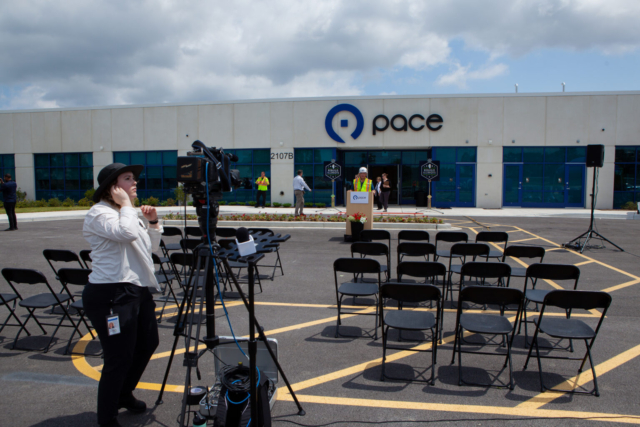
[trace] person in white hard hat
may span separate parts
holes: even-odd
[[[353,191],[359,191],[368,192],[372,191],[372,181],[367,178],[368,170],[364,167],[360,167],[358,176],[354,179],[353,184]]]

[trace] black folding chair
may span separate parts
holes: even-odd
[[[546,295],[553,290],[546,290],[536,289],[538,280],[565,281],[573,282],[573,290],[576,290],[580,275],[580,269],[576,266],[572,265],[554,264],[532,264],[527,268],[524,286],[525,296],[525,300],[520,320],[520,324],[518,330],[519,334],[524,322],[525,336],[525,348],[529,345],[528,336],[527,323],[533,323],[527,319],[527,305],[531,302],[536,303],[536,312],[538,304],[542,304]],[[570,341],[570,351],[573,351],[572,341]],[[531,284],[531,289],[527,289],[529,281]],[[567,311],[567,318],[570,318],[570,311]]]
[[[596,373],[591,352],[595,340],[612,300],[611,296],[605,292],[597,291],[553,290],[545,296],[533,337],[533,344],[529,350],[525,364],[523,369],[527,369],[528,364],[534,345],[536,349],[536,356],[538,363],[541,388],[542,393],[547,390],[565,393],[568,390],[560,390],[546,387],[543,381],[541,358],[572,360],[583,360],[577,372],[581,374],[588,356],[592,372],[594,385],[594,389],[589,392],[577,390],[568,391],[571,393],[599,395]],[[586,351],[584,357],[578,358],[541,355],[538,342],[538,337],[541,332],[554,338],[584,340]],[[595,331],[587,324],[581,320],[566,318],[545,316],[545,312],[549,307],[558,307],[569,312],[574,309],[582,309],[586,310],[603,309]]]
[[[0,334],[5,326],[19,326],[25,330],[29,336],[31,335],[25,327],[24,329],[24,324],[20,321],[19,317],[15,314],[16,304],[18,301],[22,301],[22,296],[18,293],[13,294],[9,293],[0,293],[0,306],[6,306],[9,312],[9,314],[0,328]],[[15,318],[18,324],[12,324],[8,323],[11,317]]]
[[[237,269],[237,273],[235,276],[239,284],[242,283],[248,283],[248,273],[249,263],[242,261],[235,261],[227,260],[231,271],[224,271],[220,270],[221,274],[220,275],[223,279],[224,289],[225,293],[227,289],[227,282],[231,287],[231,279],[230,275],[233,274],[233,269]],[[221,247],[228,249],[230,244],[235,243],[235,238],[231,239],[223,239],[217,240]],[[259,272],[259,266],[255,264],[255,279],[260,289],[260,292],[264,292],[261,283],[261,276]],[[242,276],[243,269],[247,269],[247,275]]]
[[[356,297],[375,297],[375,313],[366,313],[349,311],[343,313],[358,315],[375,315],[375,332],[374,339],[377,339],[377,329],[379,325],[378,316],[378,297],[381,281],[381,267],[378,261],[374,259],[362,258],[339,258],[333,263],[336,296],[338,312],[335,338],[339,337],[339,327],[342,323],[341,319],[342,309],[342,300],[345,296],[349,297],[353,297],[353,305],[356,305]],[[339,284],[338,279],[338,272],[349,273],[353,274],[353,280]],[[373,274],[377,275],[377,282],[373,283],[369,281],[366,282],[357,276],[362,276],[365,274]]]
[[[411,284],[391,282],[382,285],[380,289],[380,302],[386,299],[398,300],[398,310],[390,310],[385,316],[384,311],[384,304],[380,303],[380,315],[382,320],[382,329],[383,349],[381,381],[385,379],[404,380],[434,383],[434,374],[437,355],[438,333],[440,329],[439,322],[441,318],[441,292],[437,287],[427,284]],[[386,349],[393,349],[432,353],[431,374],[430,380],[409,379],[387,376],[385,373]],[[432,348],[426,350],[387,345],[389,328],[399,329],[399,334],[403,331],[416,331],[431,330]],[[428,301],[436,303],[436,316],[430,312],[403,310],[403,303],[419,303]]]
[[[188,236],[195,237],[201,237],[203,236],[202,231],[200,227],[192,226],[188,226],[186,227],[185,228],[185,237],[190,237]]]
[[[402,240],[416,242],[430,242],[430,236],[428,232],[423,230],[401,230],[398,234],[398,242],[400,243]]]
[[[508,242],[508,233],[504,232],[488,231],[480,231],[476,236],[476,243],[503,243],[504,245],[501,251],[499,250],[491,250],[489,255],[486,257],[491,258],[496,258],[499,262],[503,257],[503,253],[507,246]]]
[[[43,326],[56,326],[56,327],[47,345],[41,349],[46,353],[50,347],[57,332],[60,327],[72,327],[77,330],[77,326],[67,311],[66,305],[71,298],[67,290],[66,295],[58,294],[54,291],[43,274],[35,270],[14,268],[3,268],[2,274],[11,287],[14,293],[18,294],[15,285],[20,284],[27,284],[32,285],[45,284],[50,293],[41,293],[24,299],[19,302],[19,306],[26,308],[29,314],[15,337],[12,349],[16,349],[17,342],[22,330],[26,328],[28,321],[33,318],[45,335],[47,333]],[[58,324],[41,323],[35,315],[35,310],[60,307],[63,313]],[[64,319],[68,319],[71,325],[63,325]],[[63,283],[63,288],[67,289]]]
[[[202,239],[184,238],[186,239],[181,239],[180,242],[181,250],[185,250],[189,252],[192,252],[196,247],[202,243]]]
[[[179,241],[184,237],[181,229],[177,227],[171,226],[164,226],[162,236],[167,237],[179,237]],[[166,243],[161,240],[161,246],[165,252],[165,256],[169,257],[170,251],[177,251],[182,249],[179,243]]]
[[[519,258],[539,258],[539,263],[542,263],[545,255],[545,250],[543,247],[529,246],[508,246],[503,253],[502,262],[506,262],[506,257]],[[526,267],[512,267],[511,277],[526,277]]]
[[[236,234],[236,230],[235,228],[227,227],[217,227],[216,230],[216,237],[219,238],[235,238]]]
[[[90,263],[92,263],[91,252],[91,250],[81,250],[79,253],[80,258],[84,263],[86,269],[91,269],[91,267]]]
[[[504,310],[500,309],[500,314],[480,314],[463,312],[465,302],[482,305],[497,305],[502,308],[511,305],[518,305],[518,316],[523,303],[523,293],[517,289],[498,287],[471,286],[462,288],[459,295],[455,331],[455,338],[451,364],[455,362],[456,351],[458,355],[458,364],[459,384],[495,387],[503,387],[492,384],[471,383],[463,380],[461,356],[462,353],[471,353],[498,356],[506,356],[503,368],[509,367],[509,389],[513,390],[512,365],[511,351],[515,332],[516,321],[512,324],[504,315]],[[465,330],[475,334],[501,336],[507,344],[507,355],[493,352],[462,350],[463,333]],[[481,344],[471,344],[477,346]]]
[[[380,263],[380,273],[386,276],[386,281],[390,281],[390,269],[391,269],[389,248],[386,244],[373,242],[357,242],[351,244],[351,252],[353,259],[357,253],[362,258],[370,256],[384,256],[386,259],[386,265]]]
[[[377,230],[379,229],[373,230],[362,230],[360,233],[360,241],[362,242],[387,241],[387,246],[391,249],[391,235],[389,231],[385,230]]]
[[[425,261],[430,261],[430,255],[434,255],[435,259],[435,247],[432,243],[412,242],[403,242],[398,244],[397,249],[397,263],[402,262],[404,257],[423,257]]]
[[[452,255],[450,249],[442,249],[442,245],[440,243],[440,250],[438,247],[440,242],[455,243],[468,243],[468,237],[467,233],[463,232],[447,231],[441,231],[436,234],[435,241],[436,251],[435,262],[441,257],[449,258],[454,257],[461,257],[458,255]]]
[[[154,298],[155,301],[162,302],[163,304],[160,314],[158,318],[158,323],[161,323],[164,311],[169,300],[172,298],[177,307],[179,303],[172,286],[175,276],[172,272],[168,272],[164,267],[163,263],[158,255],[152,252],[152,260],[157,269],[154,274],[158,283],[162,288],[162,297]],[[168,289],[169,295],[166,294]]]
[[[267,246],[275,249],[276,257],[275,263],[273,265],[265,264],[256,265],[256,267],[264,267],[273,268],[272,274],[269,276],[265,276],[265,278],[269,278],[272,282],[274,280],[276,269],[280,268],[282,276],[284,274],[283,267],[279,251],[279,243],[274,243]],[[251,234],[255,239],[261,235],[268,236],[275,236],[275,233],[271,229],[265,228],[257,228],[253,227],[248,229],[249,234]]]
[[[424,284],[430,284],[437,287],[440,285],[442,288],[442,295],[445,291],[447,270],[444,264],[437,262],[424,262],[420,261],[412,262],[403,261],[397,265],[397,272],[398,282],[403,283],[407,281],[406,276],[422,279]],[[444,307],[442,307],[440,323],[440,339],[442,343],[443,320]],[[442,280],[437,280],[439,276]]]
[[[471,261],[475,261],[478,256],[487,255],[491,252],[489,246],[483,243],[457,243],[452,246],[448,256],[449,260],[448,273],[447,288],[444,299],[447,300],[448,293],[451,292],[451,299],[453,302],[453,285],[452,278],[453,274],[461,274],[462,267],[468,260],[469,257]],[[462,264],[452,264],[453,259],[459,259]],[[457,283],[460,289],[462,286],[462,276],[461,281]],[[485,261],[489,259],[485,257]]]
[[[89,283],[89,276],[92,271],[88,269],[62,268],[58,270],[59,281],[66,287],[70,285],[75,286],[79,286],[83,288]],[[85,317],[82,299],[78,299],[69,306],[75,309],[80,318],[76,327],[70,337],[64,354],[72,354],[91,355],[95,356],[101,354],[101,352],[96,354],[86,353],[79,353],[69,352],[71,343],[76,332],[81,336],[79,328],[81,323],[83,323],[91,335],[93,340],[96,337],[87,322]]]

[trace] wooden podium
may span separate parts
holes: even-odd
[[[369,230],[373,229],[373,212],[374,192],[368,192],[369,197],[368,203],[353,203],[352,201],[353,197],[352,193],[361,193],[350,190],[347,193],[346,212],[347,216],[354,215],[352,214],[360,213],[366,216],[367,220],[364,226],[363,230]],[[345,240],[347,239],[346,236],[351,236],[351,224],[348,220],[346,223],[346,229]]]

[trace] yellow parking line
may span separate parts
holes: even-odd
[[[321,404],[363,407],[430,411],[495,415],[501,415],[517,417],[528,417],[558,419],[558,418],[579,419],[607,422],[618,422],[634,424],[640,424],[640,417],[629,415],[610,413],[588,412],[560,410],[548,410],[530,409],[515,407],[483,406],[478,405],[434,403],[387,400],[377,400],[307,395],[295,394],[300,402]],[[291,396],[285,388],[278,396],[278,400],[293,401]]]
[[[592,260],[588,260],[588,261],[581,262],[573,265],[577,266],[581,266],[585,265],[596,262]]]
[[[531,238],[522,239],[508,242],[511,243],[515,243],[527,241],[534,240],[538,240],[538,238],[537,237]]]
[[[607,288],[602,291],[606,292],[612,292],[621,289],[640,283],[640,280],[633,280],[628,282],[614,286]]]
[[[616,368],[640,355],[640,344],[600,364],[595,367],[596,375],[600,376]],[[560,394],[547,391],[536,396],[518,405],[517,408],[537,409],[565,394],[561,392]],[[593,380],[592,374],[590,369],[586,369],[582,373],[567,380],[554,388],[565,389],[569,391],[573,390]]]

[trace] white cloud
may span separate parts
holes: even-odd
[[[399,70],[419,72],[453,64],[453,71],[438,78],[436,83],[464,88],[467,82],[501,76],[508,72],[502,56],[518,57],[539,49],[594,50],[608,54],[624,54],[640,47],[640,3],[636,0],[463,0],[395,0],[333,0],[317,2],[300,2],[289,0],[213,2],[190,0],[137,1],[123,0],[61,0],[55,3],[32,0],[0,3],[0,80],[4,88],[0,108],[30,108],[45,105],[68,106],[200,101],[271,97],[361,95],[367,76],[378,75],[391,82]],[[462,40],[466,50],[480,50],[488,55],[488,65],[476,70],[456,64],[466,63],[454,55],[450,44],[453,39]]]
[[[448,74],[440,75],[436,83],[441,86],[447,86],[452,85],[463,89],[467,87],[467,81],[472,80],[483,80],[490,79],[507,74],[508,72],[508,66],[502,63],[490,65],[476,70],[470,71],[470,66],[465,67],[458,64],[455,65],[455,70]]]

